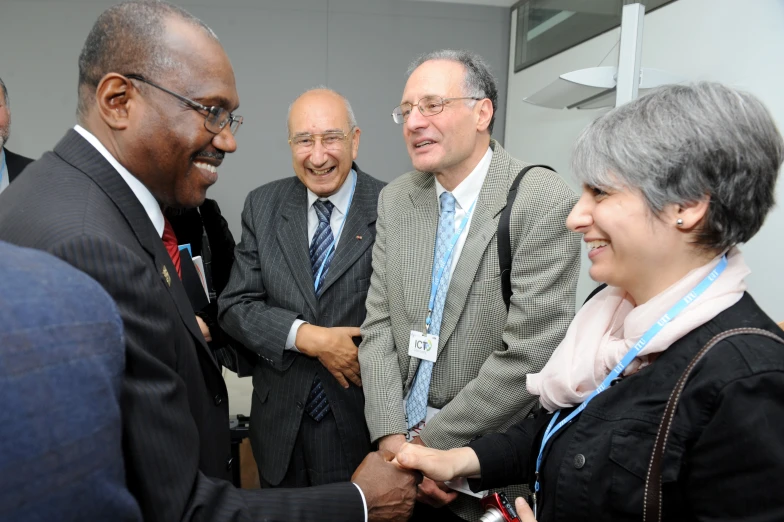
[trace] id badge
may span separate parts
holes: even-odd
[[[414,357],[432,362],[436,362],[439,339],[439,337],[434,335],[425,334],[415,331],[411,331],[409,344],[408,355]]]

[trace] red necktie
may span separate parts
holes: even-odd
[[[174,265],[178,275],[181,279],[181,266],[178,242],[172,227],[168,219],[164,218],[164,229],[162,237],[163,242]]]

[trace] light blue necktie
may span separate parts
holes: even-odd
[[[441,209],[437,234],[434,261],[431,278],[431,283],[443,265],[443,274],[439,282],[431,316],[430,334],[439,336],[442,314],[451,277],[450,268],[453,255],[445,260],[444,258],[455,232],[454,221],[456,200],[450,192],[443,192],[440,197],[440,205]],[[413,385],[406,404],[406,410],[409,430],[425,418],[427,409],[427,402],[433,367],[433,362],[421,359]]]

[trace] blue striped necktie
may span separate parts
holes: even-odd
[[[333,235],[330,224],[331,215],[334,205],[329,201],[316,200],[313,204],[313,206],[319,221],[310,245],[310,258],[314,283],[323,262],[324,266],[318,286],[315,290],[318,297],[326,276],[331,260],[334,255],[335,249],[327,250],[333,242]]]
[[[451,278],[450,267],[452,263],[452,255],[446,261],[444,258],[455,232],[454,220],[456,200],[450,192],[443,192],[440,197],[440,205],[441,209],[436,240],[436,245],[431,280],[431,284],[443,266],[443,273],[439,282],[431,316],[430,334],[439,336],[445,300]],[[410,429],[426,418],[427,405],[433,366],[433,362],[421,360],[408,398],[406,402],[407,424]]]
[[[318,297],[326,276],[329,265],[334,254],[334,248],[327,254],[327,250],[333,241],[333,235],[330,224],[331,215],[334,205],[329,201],[316,200],[313,204],[319,222],[310,245],[310,258],[314,283],[323,262],[324,266],[316,293]],[[306,405],[305,410],[314,420],[319,421],[331,410],[320,378],[316,374]]]

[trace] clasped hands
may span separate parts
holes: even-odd
[[[424,478],[417,494],[417,500],[438,507],[445,505],[454,500],[458,493],[449,489],[443,482],[460,477],[478,476],[481,470],[479,460],[475,452],[469,447],[456,448],[448,450],[440,450],[426,447],[418,436],[410,443],[406,443],[404,435],[392,435],[380,440],[380,448],[394,449],[395,455],[393,462],[403,469],[418,470],[423,474]],[[521,496],[515,500],[515,507],[522,522],[536,522],[532,511],[526,502]]]
[[[302,354],[315,358],[331,373],[341,386],[348,388],[350,382],[360,387],[362,386],[358,356],[358,350],[352,338],[360,336],[360,329],[356,327],[321,327],[305,323],[298,328],[295,341],[295,345]]]

